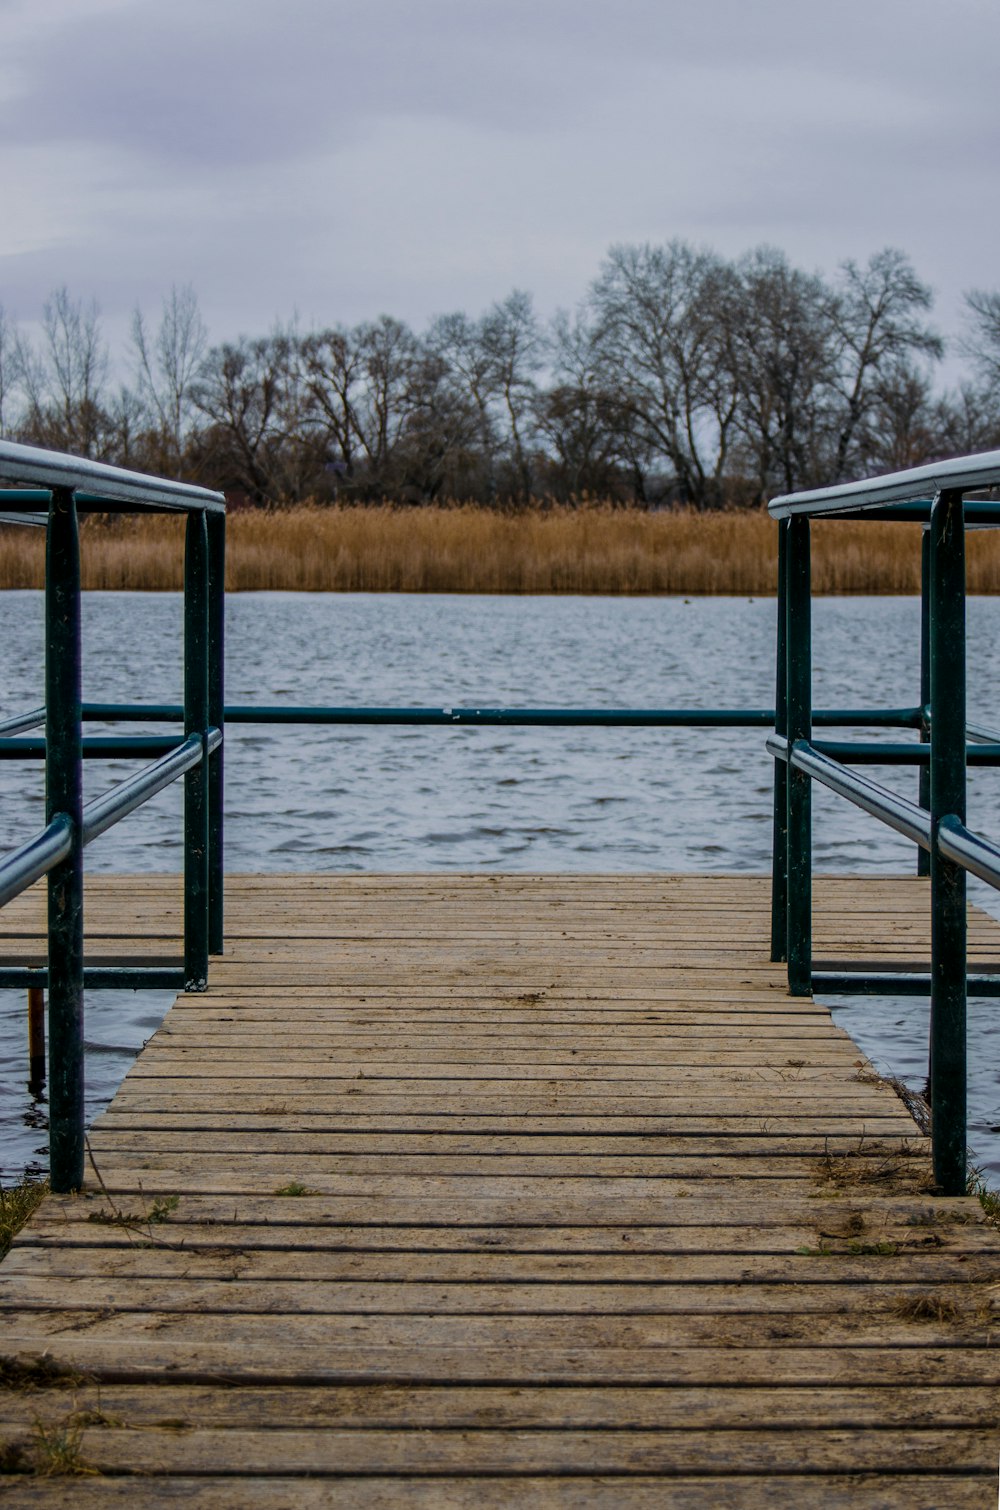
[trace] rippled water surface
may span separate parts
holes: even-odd
[[[769,868],[771,768],[762,731],[310,728],[233,727],[227,731],[227,869],[244,871],[492,869],[512,871],[765,871]],[[231,702],[661,707],[770,706],[773,700],[774,600],[243,594],[227,603],[227,700]],[[909,598],[819,599],[815,605],[815,705],[905,705],[917,702],[918,604]],[[181,700],[180,601],[177,594],[86,594],[84,696],[89,700]],[[88,993],[88,1101],[93,1110],[104,1104],[171,999],[163,993]],[[44,1163],[44,1110],[25,1093],[24,1004],[21,994],[0,993],[3,1107],[0,1111],[0,1178]],[[907,871],[913,864],[912,847],[846,803],[816,791],[815,860],[820,871]],[[920,1001],[854,999],[837,1008],[843,1022],[882,1069],[921,1085],[926,1071],[926,1010]],[[87,850],[90,869],[163,871],[180,867],[180,789],[174,787]],[[4,714],[40,704],[42,696],[42,595],[0,593],[0,708]],[[970,1138],[982,1163],[1000,1175],[1000,1007],[979,1001],[970,1005],[973,1073]],[[999,599],[970,600],[970,713],[995,723]],[[42,783],[39,768],[0,762],[0,846],[14,845],[42,825]],[[1000,775],[976,771],[970,777],[970,823],[1000,836]],[[98,793],[131,768],[120,762],[87,765],[88,795]],[[872,772],[912,793],[914,772]],[[998,897],[977,886],[976,897],[996,913]]]

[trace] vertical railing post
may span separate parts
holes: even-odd
[[[930,743],[930,726],[927,712],[930,702],[930,637],[931,603],[930,564],[931,557],[930,528],[922,531],[921,554],[921,611],[919,696],[920,702],[919,738],[921,743]],[[920,806],[929,811],[930,807],[930,763],[919,766],[918,799]],[[930,853],[918,845],[917,852],[917,876],[930,876]]]
[[[966,873],[961,866],[939,854],[937,845],[940,820],[951,813],[964,823],[966,813],[965,565],[964,512],[961,492],[944,491],[935,498],[930,515],[930,675],[931,947],[930,1091],[935,1182],[945,1195],[964,1194],[967,1181],[966,1154]]]
[[[810,740],[812,721],[811,675],[811,604],[810,525],[807,516],[794,516],[788,520],[786,579],[786,660],[787,734],[790,750],[798,740]],[[787,878],[787,950],[789,991],[794,995],[810,995],[812,987],[812,939],[811,778],[788,763],[787,780],[788,873]]]
[[[198,510],[187,514],[185,557],[184,634],[184,735],[201,734],[203,741],[202,761],[185,775],[184,914],[184,970],[186,991],[201,991],[207,989],[209,937],[209,778],[207,752],[204,739],[209,720],[209,556],[205,512]]]
[[[208,720],[210,725],[224,731],[225,569],[225,514],[213,513],[207,519],[209,590],[209,667]],[[215,955],[222,954],[224,945],[224,748],[221,744],[209,757],[208,783],[209,835],[209,952]]]
[[[75,497],[71,489],[55,488],[50,503],[46,550],[46,822],[63,813],[71,820],[71,853],[48,873],[49,1076],[50,1178],[53,1191],[64,1193],[79,1189],[84,1179],[84,1037],[81,686],[81,615],[79,535]]]
[[[28,1091],[34,1099],[40,1098],[44,1091],[46,1075],[45,1022],[45,993],[42,987],[29,987],[27,994],[29,1068]]]
[[[771,944],[771,961],[779,962],[787,961],[788,850],[788,816],[787,807],[788,767],[785,760],[774,758],[774,775],[772,833]],[[787,702],[787,544],[788,520],[780,520],[778,526],[778,573],[777,578],[775,734],[787,737],[788,725]]]

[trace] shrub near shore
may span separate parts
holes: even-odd
[[[298,506],[279,511],[245,510],[231,513],[227,526],[227,590],[270,590],[462,593],[764,595],[775,591],[777,527],[764,511],[654,511],[597,504],[575,507],[538,505],[505,512],[461,503],[408,508],[385,504],[377,506]],[[813,585],[818,594],[917,593],[920,585],[919,525],[820,521],[813,526]],[[88,589],[177,590],[182,586],[183,520],[160,516],[85,519],[82,534],[83,584]],[[10,526],[0,529],[0,588],[41,587],[44,539],[41,531]],[[971,593],[1000,592],[1000,532],[976,531],[969,536],[968,588]]]

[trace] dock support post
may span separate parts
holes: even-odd
[[[928,712],[931,696],[930,685],[931,558],[930,528],[923,530],[921,546],[921,614],[919,699],[920,703],[919,739],[922,744],[930,741],[930,726]],[[921,807],[930,811],[930,765],[926,764],[919,767],[918,790],[918,800]],[[918,845],[917,852],[917,876],[930,876],[930,853]]]
[[[788,521],[786,582],[786,687],[789,754],[797,742],[811,738],[811,603],[810,524],[806,516],[792,516]],[[805,996],[812,993],[812,941],[811,779],[789,762],[787,772],[788,871],[787,876],[787,948],[789,989],[792,995]]]
[[[207,519],[209,590],[209,664],[208,723],[224,732],[225,550],[225,514],[213,514]],[[220,744],[209,756],[208,788],[209,826],[209,953],[215,955],[222,954],[224,945],[224,744]]]
[[[966,1150],[966,874],[964,868],[938,852],[938,830],[943,817],[954,814],[964,824],[966,816],[965,562],[964,512],[962,492],[944,491],[933,500],[930,527],[930,672],[931,950],[930,1088],[934,1177],[944,1195],[964,1195],[967,1183]]]
[[[772,836],[771,961],[784,962],[788,957],[787,939],[788,875],[788,766],[786,761],[776,757],[774,761]],[[787,702],[787,546],[788,520],[780,520],[778,526],[778,571],[777,588],[775,734],[787,737],[788,725]]]
[[[184,713],[184,735],[201,734],[203,741],[201,762],[185,775],[184,923],[184,963],[185,989],[193,992],[207,989],[209,936],[209,776],[206,734],[209,719],[209,578],[207,527],[204,512],[196,511],[187,515],[185,558]]]
[[[71,489],[57,487],[52,490],[46,545],[46,823],[61,814],[70,819],[71,851],[48,875],[49,1108],[50,1176],[52,1190],[63,1194],[80,1188],[84,1178],[84,1045],[81,685],[81,618],[79,534],[75,497]]]
[[[29,987],[27,993],[29,1068],[28,1091],[36,1100],[43,1092],[46,1075],[45,1023],[45,991],[39,987]]]

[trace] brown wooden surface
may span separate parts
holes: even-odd
[[[90,1134],[93,1163],[81,1197],[47,1198],[0,1269],[0,1351],[15,1363],[0,1394],[0,1431],[10,1468],[43,1465],[53,1441],[69,1439],[91,1473],[72,1482],[73,1505],[537,1507],[993,1506],[1000,1435],[1000,1238],[975,1201],[932,1194],[925,1141],[900,1100],[818,1002],[788,998],[781,968],[769,964],[768,881],[749,876],[307,876],[230,878],[226,946],[207,995],[181,996]],[[927,958],[927,884],[910,878],[836,879],[816,884],[816,955],[903,963]],[[88,955],[177,955],[181,896],[176,879],[99,877],[88,884]],[[3,911],[0,950],[6,959],[37,957],[42,900],[32,893]],[[66,1482],[12,1471],[0,1475],[0,1498],[38,1507],[67,1503]],[[974,912],[969,931],[976,961],[1000,960],[1000,926]]]

